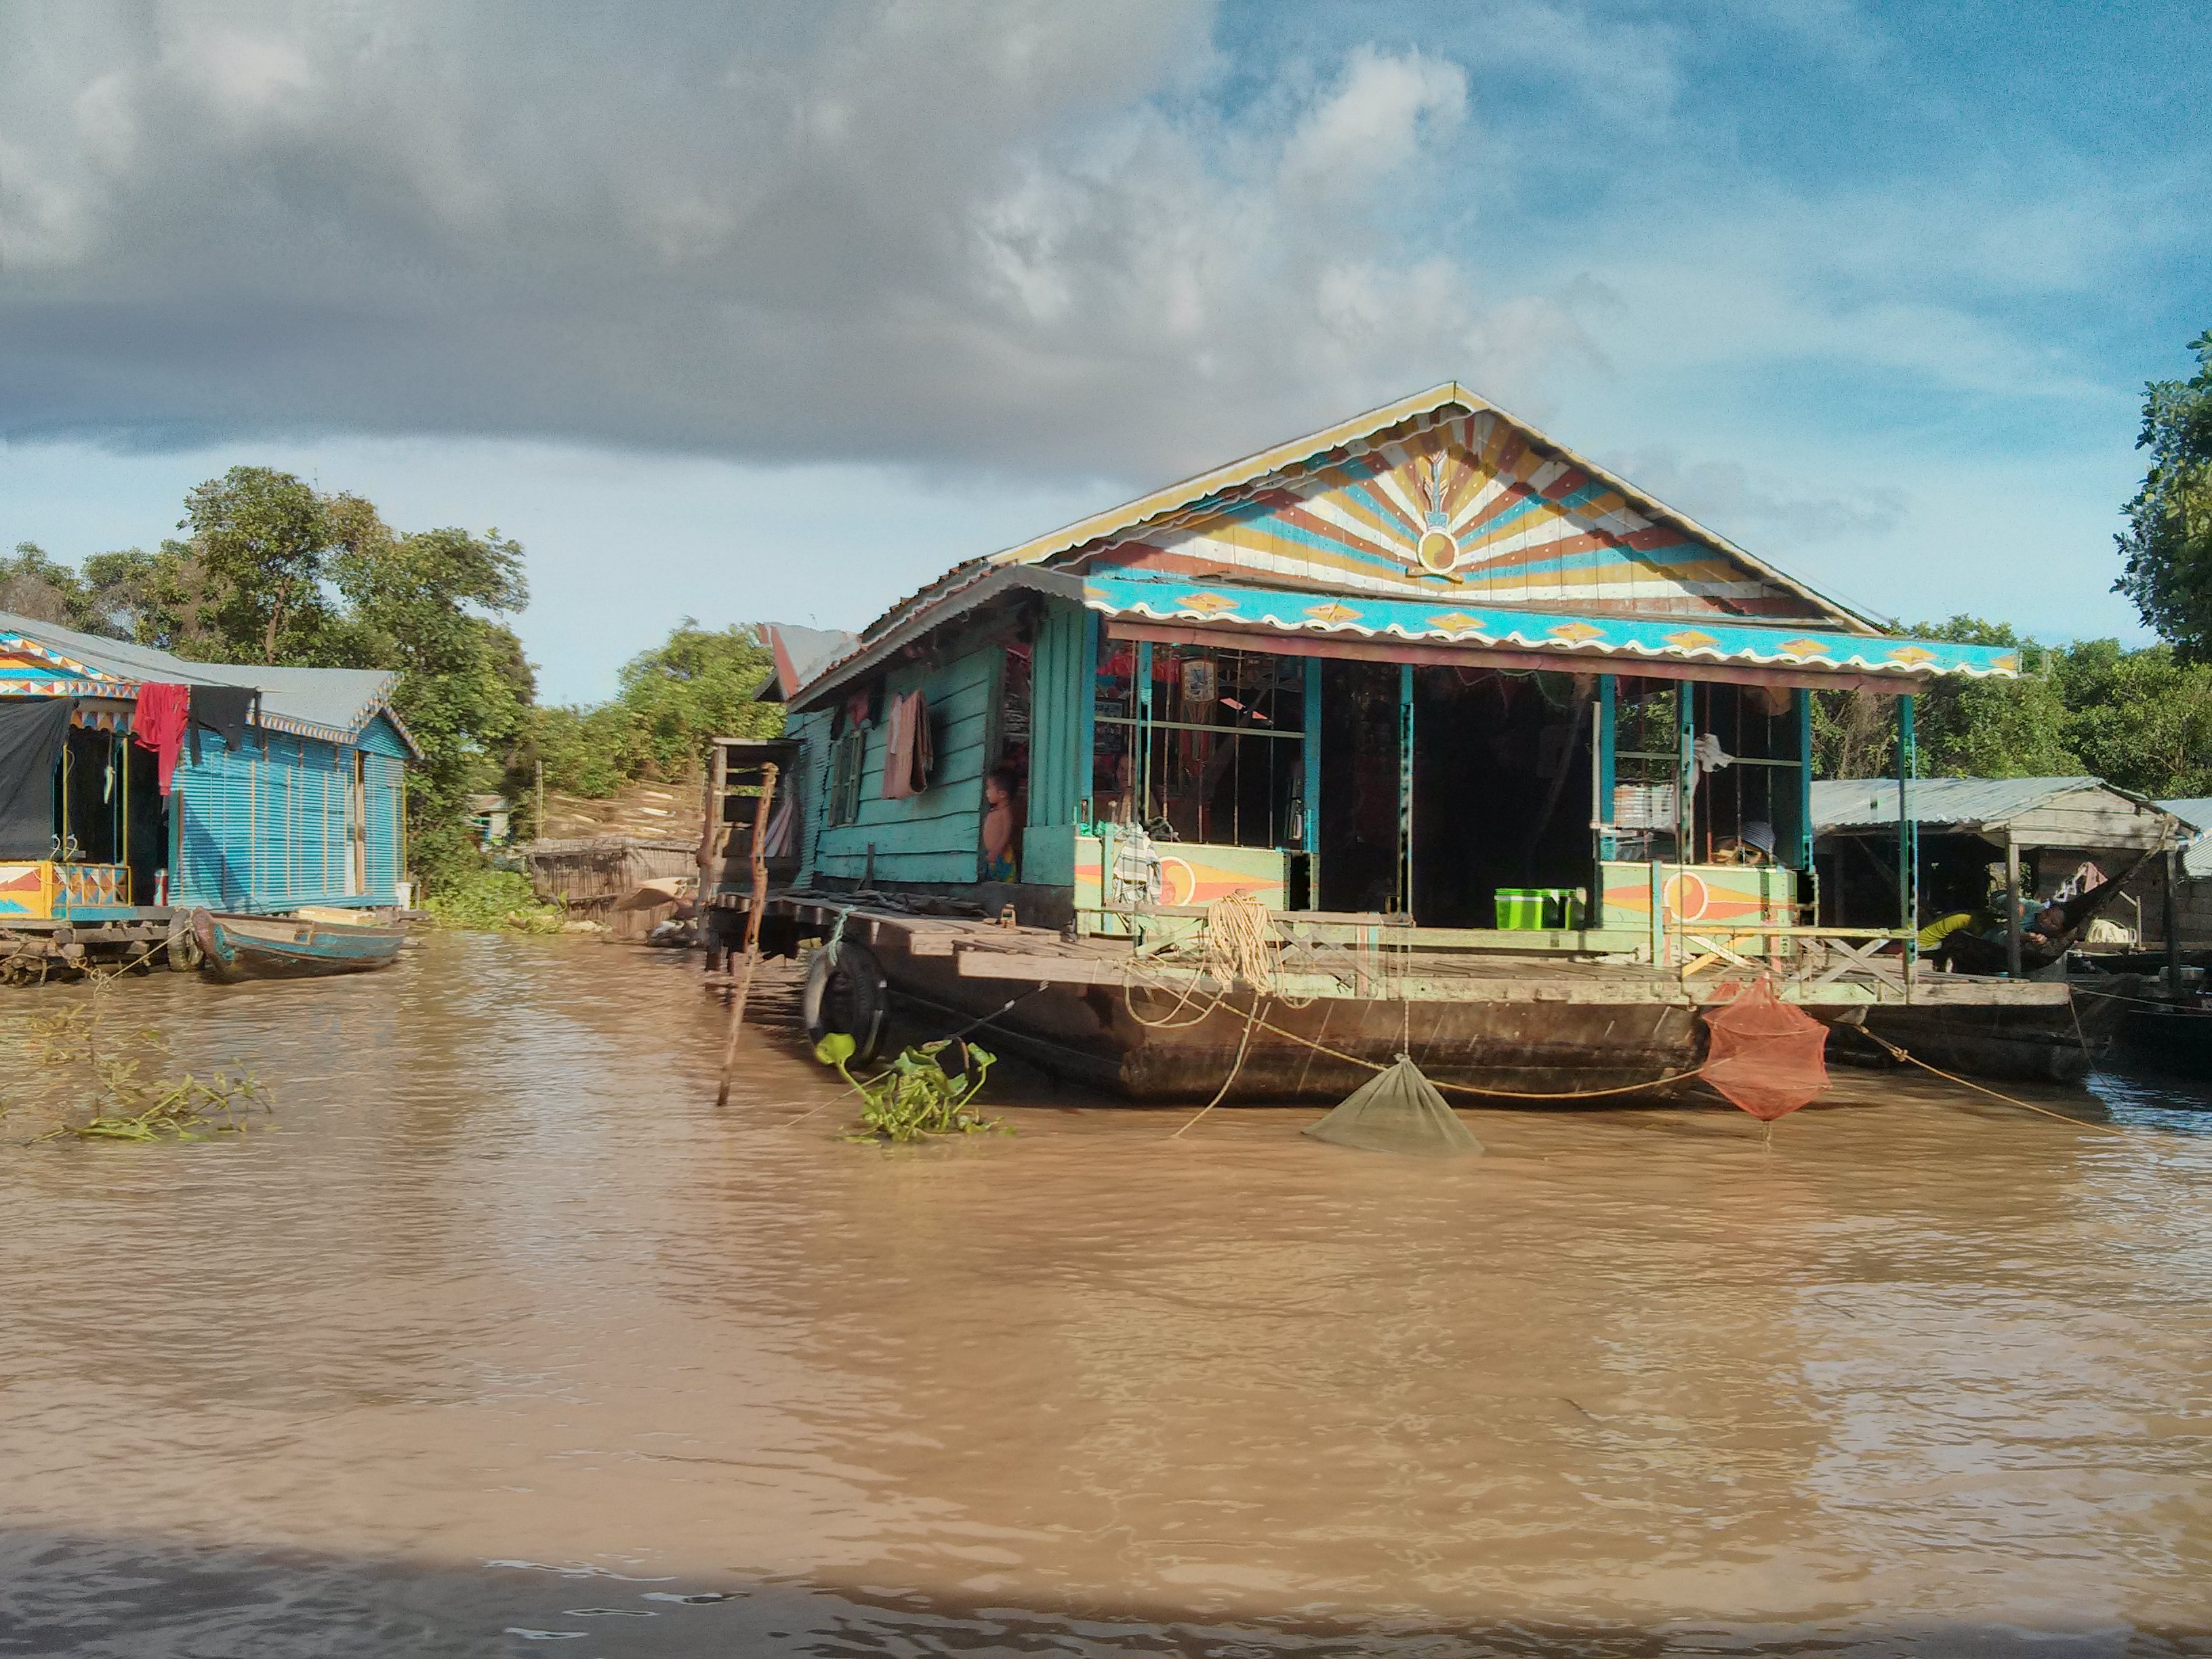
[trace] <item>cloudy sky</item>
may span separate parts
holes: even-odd
[[[370,496],[401,526],[495,526],[526,544],[535,597],[520,625],[550,696],[592,699],[678,616],[856,624],[950,563],[1407,392],[1455,377],[1760,552],[1872,610],[1917,618],[1972,609],[2052,638],[2133,630],[2110,586],[2118,507],[2134,487],[2141,382],[2186,372],[2185,342],[2212,325],[2212,64],[2197,5],[1523,0],[1416,3],[872,0],[747,8],[339,0],[281,6],[0,1],[0,547],[28,538],[66,559],[170,534],[186,487],[240,460],[276,465]]]

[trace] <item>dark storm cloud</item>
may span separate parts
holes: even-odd
[[[1207,10],[1188,0],[970,5],[940,0],[744,10],[379,3],[343,7],[13,7],[0,20],[0,428],[18,438],[77,434],[131,443],[300,430],[537,435],[761,458],[911,459],[1153,473],[1176,457],[1257,441],[1473,367],[1507,396],[1575,333],[1544,301],[1480,304],[1457,264],[1396,244],[1370,204],[1463,122],[1466,77],[1441,58],[1354,50],[1314,77],[1224,117],[1202,92],[1216,67]]]

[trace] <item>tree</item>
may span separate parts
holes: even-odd
[[[327,498],[294,475],[267,468],[240,466],[194,488],[186,497],[186,541],[164,544],[168,568],[161,574],[179,599],[183,630],[208,659],[239,662],[313,662],[319,654],[319,637],[333,619],[324,584],[349,515],[337,508],[352,498]]]
[[[646,777],[671,781],[692,775],[714,736],[769,737],[781,731],[781,709],[755,699],[772,669],[772,659],[757,629],[734,626],[711,631],[686,617],[662,644],[632,659],[620,672],[618,693],[611,702],[592,708],[543,708],[534,718],[527,757],[544,763],[548,784],[573,794],[610,797],[626,781]]]
[[[327,662],[397,670],[394,706],[425,757],[409,794],[412,866],[433,878],[468,855],[467,796],[496,786],[526,725],[535,681],[517,635],[495,617],[520,609],[528,602],[520,546],[492,529],[481,537],[453,527],[396,535],[363,500],[340,496],[325,504],[329,531],[338,550],[328,560],[327,570],[347,608],[320,625],[318,652]]]
[[[2130,527],[2117,538],[2126,565],[2114,588],[2133,600],[2144,623],[2176,647],[2185,660],[2212,659],[2212,330],[2191,343],[2198,360],[2198,372],[2187,381],[2154,381],[2148,385],[2138,447],[2149,450],[2153,458],[2142,487],[2126,507]]]

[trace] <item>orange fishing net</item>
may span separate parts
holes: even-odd
[[[1709,1049],[1704,1079],[1731,1102],[1761,1121],[1771,1121],[1802,1107],[1824,1092],[1828,1084],[1824,1056],[1826,1027],[1775,994],[1771,980],[1761,977],[1725,1005],[1708,1006],[1704,1016],[1709,1030]]]

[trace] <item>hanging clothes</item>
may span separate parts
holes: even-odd
[[[927,702],[919,690],[894,698],[885,720],[886,743],[882,794],[885,799],[908,799],[927,789],[931,761]]]
[[[204,730],[222,737],[229,753],[242,752],[246,744],[249,716],[258,724],[262,692],[256,688],[221,685],[195,685],[190,688],[189,710],[194,764],[200,763],[199,733]]]
[[[159,791],[163,796],[171,793],[173,775],[189,724],[191,688],[181,684],[148,682],[140,687],[133,721],[133,740],[156,753]]]
[[[55,771],[70,726],[72,703],[65,698],[0,702],[0,860],[42,860],[53,857],[55,840]]]

